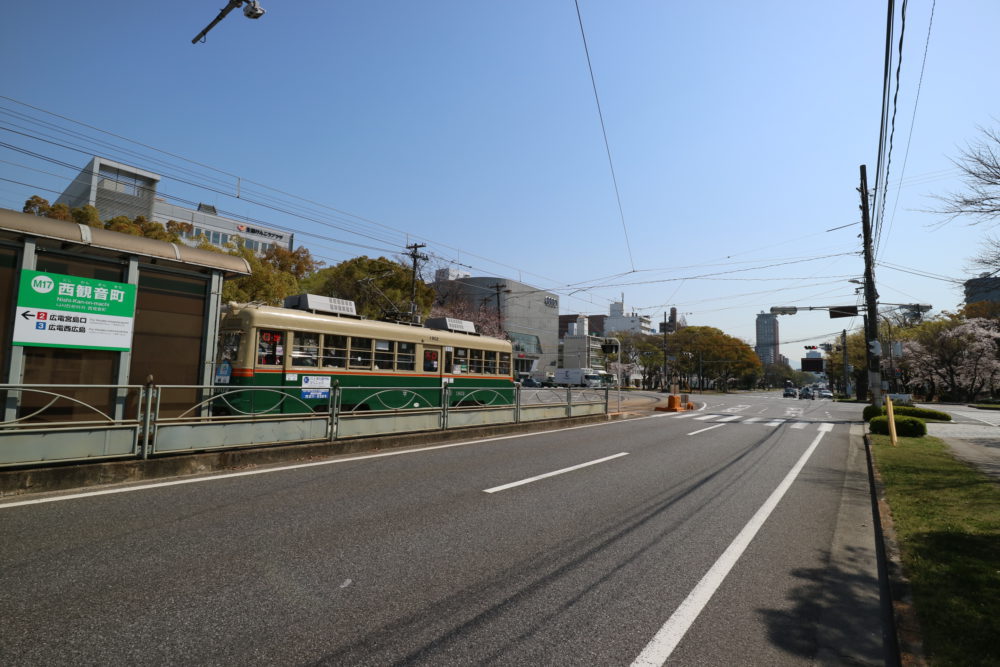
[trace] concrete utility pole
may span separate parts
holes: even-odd
[[[499,332],[503,333],[501,305],[501,300],[500,296],[502,292],[508,293],[511,291],[505,289],[507,285],[500,283],[496,283],[489,286],[489,288],[495,290],[496,295],[497,323]]]
[[[845,396],[849,397],[850,395],[849,366],[848,361],[847,336],[846,329],[843,329],[841,337],[841,344],[843,363],[844,390]]]
[[[407,254],[411,257],[413,264],[411,283],[411,322],[418,323],[416,297],[416,282],[418,270],[418,261],[429,259],[427,255],[418,252],[420,248],[426,247],[426,244],[413,244],[405,247],[411,252]]]
[[[878,340],[878,313],[877,294],[874,281],[872,235],[869,211],[866,166],[860,165],[860,188],[865,264],[864,287],[867,315],[865,328],[869,367],[868,366],[869,384],[872,395],[872,403],[877,406],[882,407],[881,375],[880,370],[880,356],[873,348],[879,348],[871,343]]]

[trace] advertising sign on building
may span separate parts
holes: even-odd
[[[26,270],[22,272],[19,288],[12,345],[26,346],[129,351],[131,347],[136,301],[136,286],[118,282]]]

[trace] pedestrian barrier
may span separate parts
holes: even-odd
[[[371,436],[534,421],[608,413],[608,389],[536,389],[481,387],[464,387],[454,393],[448,383],[428,391],[428,387],[332,387],[323,409],[310,407],[293,390],[270,387],[230,387],[214,385],[78,385],[0,384],[0,398],[5,406],[4,421],[0,422],[0,467],[41,465],[53,463],[153,457],[189,452],[326,441]],[[259,402],[263,409],[236,408],[256,404],[239,398],[248,391],[272,397]],[[352,404],[342,406],[342,396],[349,390]]]

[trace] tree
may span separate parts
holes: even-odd
[[[1000,130],[980,127],[981,138],[968,145],[953,162],[962,172],[967,188],[965,192],[951,193],[936,197],[943,205],[934,212],[944,215],[947,222],[961,216],[971,216],[973,225],[993,221],[1000,217]]]
[[[375,259],[361,256],[328,268],[318,270],[306,280],[309,292],[354,301],[359,315],[376,319],[409,318],[411,292],[413,285],[411,269],[399,262],[382,257]],[[418,279],[416,285],[416,302],[418,315],[426,316],[434,300],[434,291]]]
[[[233,246],[229,253],[244,258],[250,266],[252,274],[227,281],[223,284],[222,297],[224,302],[234,301],[238,303],[254,302],[269,305],[281,305],[286,297],[298,293],[298,282],[292,274],[282,270],[244,246]]]
[[[992,388],[1000,377],[1000,359],[997,354],[1000,331],[995,322],[983,319],[966,319],[952,315],[945,315],[915,326],[912,339],[904,343],[903,367],[908,371],[910,388],[924,394],[926,398],[943,397],[958,400],[972,400],[986,388]]]

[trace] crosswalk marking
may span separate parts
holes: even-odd
[[[791,424],[791,428],[796,429],[804,429],[808,423],[804,422],[795,422]]]
[[[715,421],[720,422],[728,422],[741,419],[741,415],[730,415],[732,416],[723,417]]]
[[[681,413],[673,416],[673,418],[678,419],[683,419],[693,417],[699,413],[693,412],[687,412]]]
[[[766,425],[771,427],[775,427],[779,426],[784,423],[785,423],[786,420],[782,419],[774,419],[767,423]]]
[[[695,420],[703,421],[706,420],[715,419],[713,418],[720,416],[718,415],[710,414],[708,415],[704,415],[697,417],[695,417]]]
[[[762,420],[762,418],[758,417],[751,417],[741,422],[744,423],[754,423]]]

